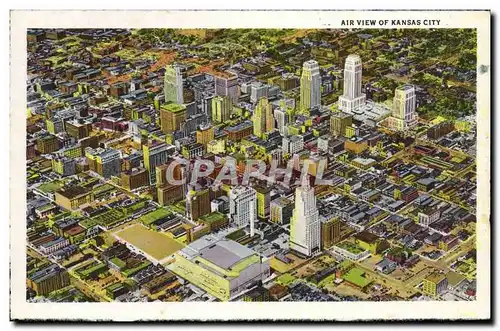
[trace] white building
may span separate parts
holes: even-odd
[[[260,83],[261,82],[252,82],[250,86],[250,100],[252,103],[256,103],[263,97],[267,98],[268,96],[268,85]]]
[[[304,148],[304,140],[303,136],[299,135],[293,135],[295,136],[284,137],[282,140],[282,148],[284,153],[290,154],[292,155],[297,153],[303,150]]]
[[[179,66],[175,65],[170,65],[165,68],[164,85],[165,104],[170,102],[178,104],[184,104],[183,93],[183,83],[181,70]]]
[[[339,109],[350,113],[355,110],[362,106],[366,103],[366,96],[362,93],[361,89],[362,81],[362,62],[360,56],[355,54],[350,54],[347,58],[345,62],[344,73],[344,84],[343,95],[339,99]]]
[[[321,224],[319,218],[319,213],[316,207],[316,199],[314,194],[314,190],[309,184],[309,180],[308,176],[305,176],[301,186],[296,188],[295,193],[295,209],[294,209],[291,223],[290,244],[290,249],[306,256],[310,256],[315,252],[321,250]]]
[[[321,78],[318,61],[313,60],[308,61],[304,62],[302,72],[300,84],[300,106],[301,110],[309,110],[313,108],[321,105]]]
[[[423,226],[427,227],[438,220],[439,220],[440,216],[440,212],[439,209],[429,209],[421,213],[420,211],[418,214],[418,223]]]
[[[395,89],[395,96],[393,102],[392,117],[389,118],[389,126],[394,129],[401,131],[409,129],[413,127],[417,124],[416,103],[416,98],[415,89],[413,85],[406,84]]]
[[[254,224],[257,218],[257,201],[256,192],[253,188],[246,186],[236,186],[231,189],[229,194],[230,208],[230,220],[240,228],[250,225],[251,233],[253,237]]]
[[[285,109],[279,107],[274,110],[274,117],[277,123],[277,127],[281,135],[286,135],[287,133],[287,125],[289,122],[289,117]]]

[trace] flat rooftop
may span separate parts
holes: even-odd
[[[257,253],[254,251],[234,241],[225,238],[223,239],[219,239],[213,236],[206,236],[193,242],[185,248],[181,250],[190,260],[198,256],[224,269],[228,269],[239,262]]]

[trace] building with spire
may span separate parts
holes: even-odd
[[[313,254],[321,249],[321,223],[319,219],[319,213],[316,207],[316,198],[314,193],[314,189],[310,185],[308,176],[303,176],[302,185],[296,188],[295,193],[295,207],[291,221],[290,244],[290,249],[304,256],[312,256]]]
[[[321,105],[321,78],[318,61],[313,60],[308,61],[304,62],[302,72],[300,83],[300,110],[308,113],[313,108]]]
[[[350,113],[358,109],[366,103],[366,95],[361,91],[362,81],[362,62],[360,56],[355,54],[350,54],[345,61],[344,74],[344,82],[343,95],[338,98],[339,109]]]
[[[164,87],[165,103],[171,103],[182,104],[184,103],[183,92],[183,80],[181,70],[179,66],[174,64],[175,65],[168,65],[165,69],[164,83]]]

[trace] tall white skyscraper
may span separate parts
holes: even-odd
[[[250,225],[251,235],[253,237],[254,226],[257,216],[257,200],[256,191],[252,188],[248,186],[236,186],[231,189],[229,194],[230,206],[230,217],[232,222],[233,222],[240,228]]]
[[[351,112],[357,109],[366,103],[366,96],[362,93],[361,89],[362,79],[362,62],[360,56],[355,54],[350,54],[347,58],[345,62],[344,73],[344,84],[343,95],[339,99],[339,108],[344,111]]]
[[[316,199],[314,193],[314,189],[310,186],[308,176],[304,176],[301,187],[296,188],[295,195],[295,207],[292,218],[291,223],[290,249],[306,256],[311,256],[315,251],[319,251],[321,248],[321,224],[319,218],[319,213],[316,207]]]
[[[413,85],[405,84],[407,85],[400,86],[396,88],[393,102],[392,117],[389,118],[389,126],[394,129],[399,130],[405,130],[413,127],[417,124],[416,103],[416,98],[415,89]]]
[[[300,106],[301,110],[307,112],[314,107],[321,105],[321,78],[318,61],[313,60],[308,61],[304,62],[302,72],[300,83]]]
[[[287,125],[289,121],[289,117],[285,109],[280,107],[279,107],[274,110],[274,119],[275,117],[277,123],[277,127],[280,133],[280,134],[285,135],[287,134]]]
[[[170,103],[182,104],[184,103],[183,94],[183,85],[182,74],[179,66],[175,65],[168,65],[165,70],[164,83],[164,87],[165,103]]]

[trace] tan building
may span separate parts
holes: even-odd
[[[209,126],[204,126],[206,127],[200,127],[200,128],[196,130],[196,142],[205,146],[211,141],[214,140],[214,131],[213,127]]]
[[[343,112],[339,112],[337,113],[333,113],[330,118],[330,131],[332,135],[337,136],[344,136],[346,133],[346,127],[348,127],[352,125],[352,115]]]
[[[190,190],[186,196],[186,213],[187,217],[196,222],[200,217],[210,213],[211,209],[210,198],[209,190],[205,190],[199,191]]]
[[[339,217],[334,217],[322,220],[321,225],[321,247],[327,249],[341,241],[341,223]]]
[[[149,185],[149,179],[147,170],[144,168],[134,168],[133,170],[127,171],[121,173],[121,186],[128,190],[134,190],[141,187]]]
[[[178,130],[180,130],[180,126],[186,119],[186,107],[181,104],[170,103],[168,104],[161,105],[160,110],[160,117],[161,131],[166,134],[168,134]]]
[[[47,135],[37,139],[36,144],[36,148],[40,154],[47,154],[52,153],[58,150],[59,148],[59,143],[57,137],[53,135]]]
[[[68,210],[73,210],[78,209],[81,205],[92,202],[95,199],[91,190],[80,186],[67,186],[62,188],[55,192],[55,202],[60,206]]]
[[[60,289],[70,285],[69,275],[68,275],[67,271],[63,269],[55,264],[51,265],[32,274],[27,277],[27,286],[36,292],[40,296],[46,296],[52,292]]]

